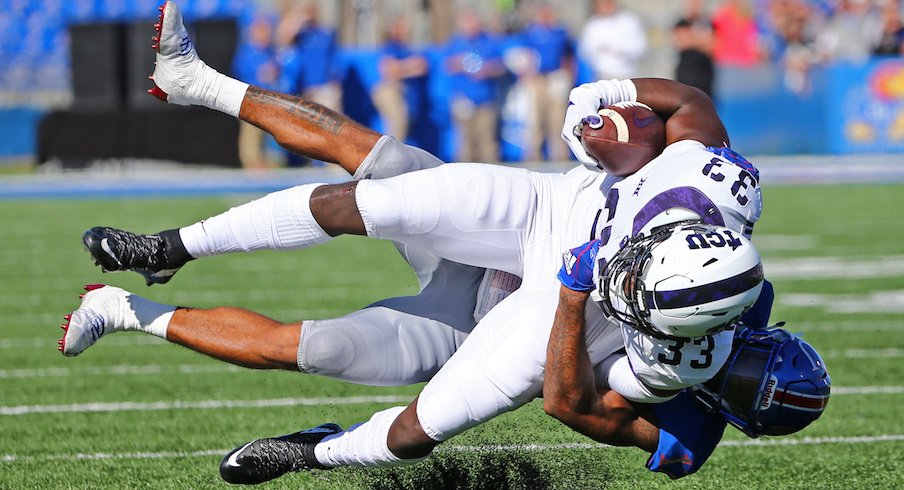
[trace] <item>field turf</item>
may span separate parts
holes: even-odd
[[[312,250],[223,256],[190,263],[169,285],[147,288],[135,274],[101,275],[78,241],[83,230],[100,223],[148,233],[192,222],[248,199],[248,196],[187,199],[1,201],[0,267],[0,488],[225,488],[216,471],[222,453],[252,438],[279,434],[329,421],[347,425],[364,420],[376,410],[408,402],[419,387],[381,388],[357,386],[295,373],[257,371],[235,368],[139,333],[123,333],[107,337],[78,358],[65,358],[55,350],[63,315],[76,307],[83,283],[109,282],[160,301],[202,307],[228,304],[250,308],[281,320],[324,318],[349,312],[379,298],[416,292],[416,280],[388,243],[345,237]],[[765,192],[766,210],[754,236],[778,293],[772,320],[787,320],[789,330],[800,332],[824,355],[833,380],[833,395],[823,418],[798,435],[752,441],[729,427],[721,446],[698,474],[675,482],[644,469],[646,454],[637,449],[601,447],[565,428],[545,415],[537,402],[456,437],[426,461],[410,468],[389,470],[344,470],[284,476],[263,488],[809,488],[880,489],[904,487],[904,244],[904,185],[772,187]]]

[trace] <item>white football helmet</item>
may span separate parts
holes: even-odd
[[[648,234],[632,238],[600,272],[599,291],[605,313],[647,334],[661,338],[694,338],[717,332],[731,327],[759,296],[763,283],[763,271],[759,254],[748,239],[728,228],[691,221],[655,228]]]

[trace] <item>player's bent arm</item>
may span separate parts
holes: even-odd
[[[547,360],[543,386],[544,406],[546,412],[570,426],[568,419],[571,415],[591,412],[593,404],[597,401],[593,370],[586,348],[584,333],[585,328],[584,311],[590,292],[573,290],[563,285],[560,289],[559,300],[547,347]]]
[[[666,145],[683,140],[696,140],[708,146],[729,146],[728,134],[710,98],[700,90],[672,80],[652,78],[638,78],[622,80],[602,80],[580,85],[571,90],[564,120],[562,137],[579,161],[591,168],[597,168],[597,161],[587,153],[574,130],[587,115],[596,114],[599,108],[622,102],[640,102],[649,106],[666,121]]]
[[[681,389],[670,390],[654,388],[643,382],[632,369],[627,356],[620,354],[614,354],[601,363],[602,376],[605,376],[607,386],[627,399],[639,403],[660,403],[668,400],[679,393]]]
[[[666,145],[671,144],[677,141],[686,140],[698,141],[708,146],[730,146],[727,131],[718,115],[711,98],[699,89],[671,80],[654,78],[638,78],[632,80],[636,88],[637,101],[646,104],[662,116],[666,123]]]
[[[604,388],[598,391],[596,380],[586,347],[584,331],[584,311],[590,291],[574,291],[562,285],[560,292],[560,298],[547,349],[547,359],[543,390],[545,411],[571,428],[597,441],[612,445],[635,446],[653,452],[658,442],[658,431],[654,425],[639,416],[634,407],[616,392]]]

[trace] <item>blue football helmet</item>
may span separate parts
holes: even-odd
[[[821,416],[828,403],[831,381],[823,361],[816,351],[805,341],[781,328],[782,323],[767,329],[754,329],[739,325],[734,337],[733,348],[728,360],[719,373],[696,390],[697,399],[711,410],[722,414],[728,422],[752,438],[764,435],[785,435],[799,431]]]

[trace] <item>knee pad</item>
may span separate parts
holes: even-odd
[[[362,359],[358,352],[358,347],[363,341],[350,321],[339,319],[304,321],[302,327],[301,339],[299,343],[297,361],[300,371],[310,374],[317,374],[355,382],[354,376],[359,375],[360,370],[366,372],[369,367],[372,373],[373,363],[368,359]]]

